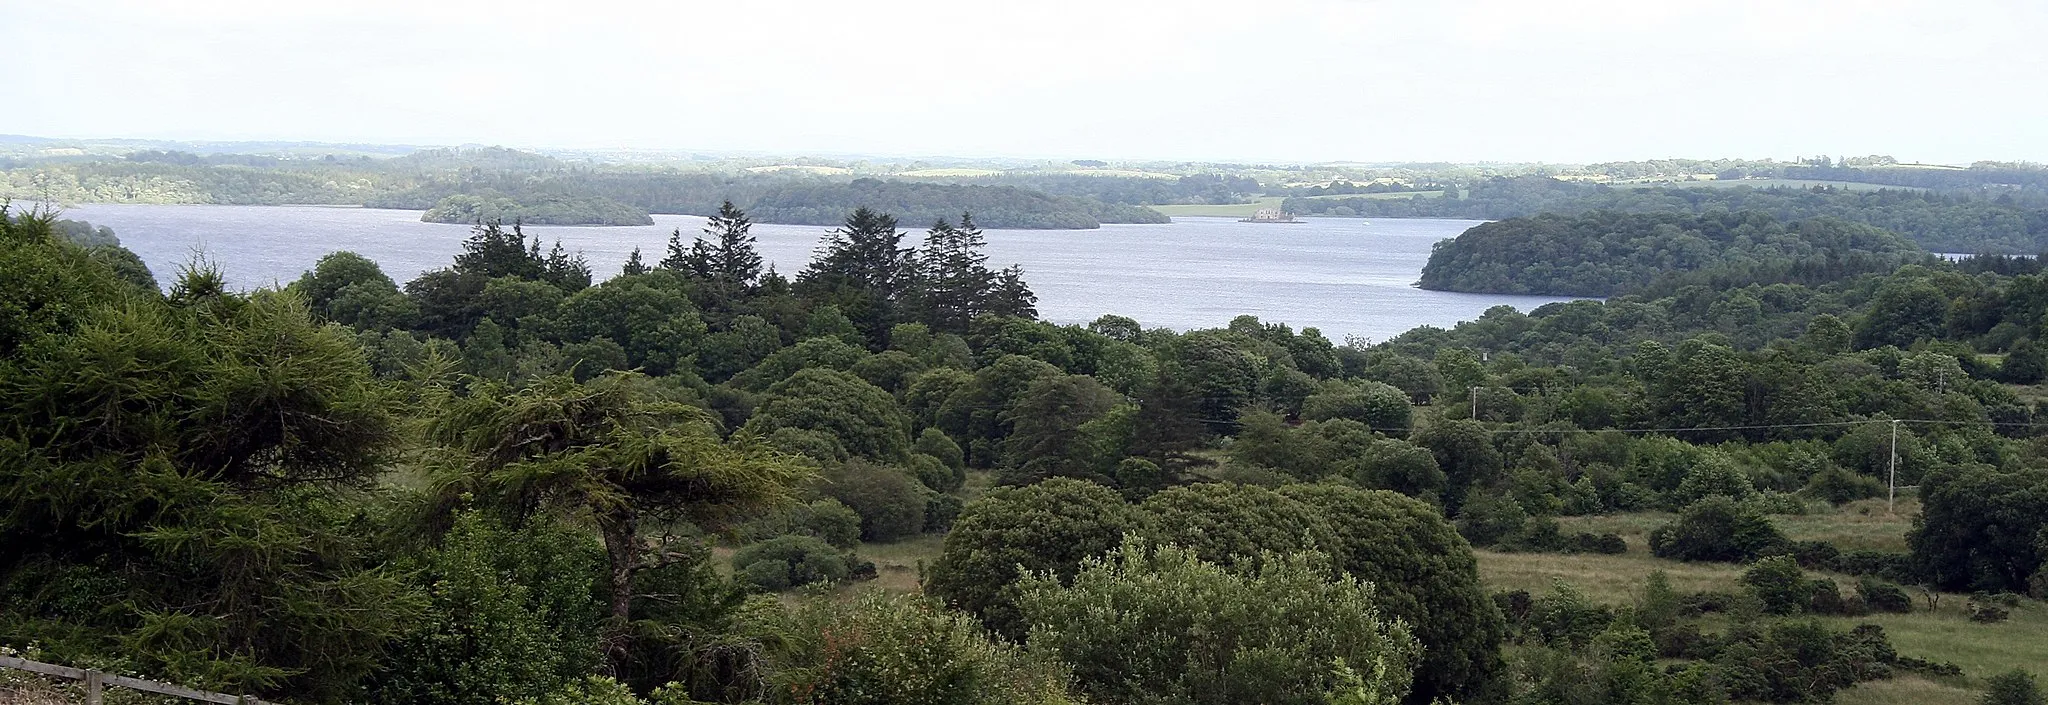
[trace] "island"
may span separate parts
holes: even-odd
[[[645,210],[613,199],[599,196],[548,196],[518,200],[498,194],[457,194],[442,198],[423,214],[421,220],[425,222],[465,224],[484,222],[515,222],[544,225],[582,225],[615,226],[650,225],[654,222]]]

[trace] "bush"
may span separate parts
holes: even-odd
[[[1032,625],[1029,642],[1033,651],[1072,665],[1077,685],[1091,700],[1100,702],[1212,704],[1329,702],[1337,689],[1372,703],[1394,702],[1406,693],[1421,651],[1402,623],[1382,617],[1373,603],[1373,588],[1347,577],[1333,579],[1314,554],[1264,554],[1255,573],[1238,572],[1199,559],[1193,551],[1167,545],[1152,549],[1132,541],[1104,557],[1088,560],[1069,586],[1053,574],[1035,573],[1021,584],[1021,607]]]
[[[944,533],[950,529],[965,506],[963,500],[952,494],[933,493],[926,499],[923,530],[928,533]]]
[[[1076,702],[1066,693],[1067,674],[1061,665],[988,637],[970,617],[954,614],[921,599],[868,592],[851,600],[805,600],[786,607],[769,601],[752,605],[742,628],[761,639],[768,668],[766,702],[778,704],[891,705],[902,703],[943,703],[961,705],[1056,705]]]
[[[391,647],[382,661],[387,667],[372,677],[374,701],[464,705],[537,698],[571,685],[599,664],[598,638],[604,607],[595,597],[596,577],[604,571],[601,548],[581,533],[538,520],[515,532],[471,510],[459,513],[440,546],[419,559],[417,583],[430,606]]]
[[[2016,669],[1993,676],[1987,680],[1987,692],[1981,701],[1981,705],[2048,705],[2048,698],[2044,696],[2033,676],[2022,670]]]
[[[852,509],[861,519],[861,539],[870,542],[886,543],[917,534],[923,530],[928,490],[913,480],[903,471],[892,467],[874,464],[855,458],[827,472],[824,492]]]
[[[1813,593],[1812,588],[1796,560],[1788,556],[1775,556],[1761,560],[1742,574],[1741,581],[1761,602],[1767,613],[1780,615],[1795,614],[1806,611]]]
[[[1140,507],[1147,515],[1146,536],[1158,545],[1173,544],[1192,551],[1202,560],[1223,565],[1254,563],[1265,553],[1320,550],[1332,542],[1332,530],[1319,511],[1301,502],[1263,487],[1228,483],[1207,483],[1168,489],[1151,496]]]
[[[737,527],[734,533],[743,542],[757,542],[784,535],[799,535],[816,537],[836,547],[849,548],[858,543],[860,536],[860,516],[838,500],[827,497],[807,503],[787,507]]]
[[[1117,548],[1126,532],[1136,528],[1142,516],[1112,489],[1090,482],[1068,478],[1053,478],[1030,486],[999,488],[967,505],[945,538],[939,557],[931,564],[923,586],[927,594],[981,619],[992,630],[1011,639],[1022,639],[1026,626],[1016,610],[1011,586],[1022,577],[1020,570],[1047,572],[1066,578],[1077,572],[1083,559]]]
[[[805,536],[782,536],[746,546],[735,553],[731,563],[739,580],[759,590],[773,592],[814,584],[840,582],[849,577],[854,560],[851,554],[840,550],[816,538]]]
[[[1884,484],[1876,479],[1855,473],[1831,464],[1810,478],[1803,491],[1809,495],[1838,506],[1856,500],[1882,496],[1886,490]]]
[[[1675,522],[1658,527],[1649,536],[1652,553],[1658,557],[1689,561],[1742,561],[1785,549],[1790,543],[1767,518],[1753,508],[1742,505],[1727,497],[1713,496],[1687,507]]]
[[[907,466],[909,472],[922,484],[935,492],[946,493],[959,489],[964,483],[965,478],[964,471],[948,467],[937,458],[922,453],[912,454]]]
[[[1857,592],[1869,609],[1876,612],[1909,613],[1913,608],[1910,596],[1899,586],[1868,577],[1858,579]]]
[[[1471,497],[1458,514],[1457,525],[1459,532],[1474,545],[1491,546],[1522,530],[1528,515],[1513,498],[1505,494],[1478,494]]]
[[[1390,491],[1357,489],[1331,484],[1287,486],[1279,492],[1317,510],[1331,527],[1336,540],[1325,549],[1352,578],[1377,585],[1377,603],[1386,615],[1408,623],[1425,650],[1410,700],[1420,702],[1449,698],[1465,702],[1487,701],[1495,694],[1506,668],[1499,651],[1506,631],[1503,618],[1480,584],[1476,559],[1468,545],[1430,504]]]

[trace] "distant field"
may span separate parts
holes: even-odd
[[[849,169],[839,167],[804,165],[771,165],[751,167],[747,168],[748,172],[760,173],[785,171],[802,172],[820,175],[837,175],[851,173]]]
[[[1154,205],[1148,207],[1172,217],[1187,216],[1248,217],[1263,208],[1279,208],[1283,197],[1263,197],[1250,204],[1210,205]]]
[[[1179,175],[1165,173],[1134,170],[1116,169],[1072,169],[1061,171],[1049,171],[1045,173],[1127,178],[1179,179]]]
[[[1398,199],[1420,197],[1436,198],[1442,196],[1442,191],[1436,190],[1434,191],[1422,191],[1356,194],[1337,194],[1313,196],[1308,196],[1303,198],[1326,200],[1358,198],[1371,199]]]
[[[1760,179],[1685,181],[1652,181],[1632,182],[1624,181],[1608,182],[1609,186],[1631,188],[1725,188],[1745,186],[1756,188],[1810,188],[1818,185],[1855,191],[1872,191],[1885,189],[1920,190],[1915,188],[1871,183],[1794,179]]]
[[[966,168],[930,168],[898,172],[897,176],[917,178],[972,178],[994,176],[1005,173],[999,170]]]

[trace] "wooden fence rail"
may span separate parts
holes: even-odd
[[[0,656],[0,667],[16,669],[55,677],[84,681],[86,688],[86,705],[102,705],[102,687],[113,686],[224,705],[273,705],[253,697],[232,695],[198,690],[175,685],[90,670],[45,663],[8,656]]]

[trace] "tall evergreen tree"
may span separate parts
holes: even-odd
[[[817,303],[836,305],[859,326],[865,336],[877,347],[885,340],[889,327],[894,323],[897,300],[909,273],[910,251],[900,246],[902,235],[893,216],[862,207],[851,213],[841,227],[828,232],[814,259],[797,277],[797,293]]]
[[[986,312],[991,315],[1032,319],[1036,319],[1038,314],[1035,306],[1037,298],[1023,279],[1021,266],[1013,265],[999,272],[991,289]]]
[[[997,276],[986,268],[987,256],[980,251],[985,242],[981,231],[973,222],[971,214],[963,213],[958,228],[942,219],[928,231],[923,248],[914,257],[914,280],[907,293],[912,302],[913,316],[940,332],[964,333],[969,323],[986,309]]]
[[[633,276],[648,273],[649,267],[644,263],[640,249],[636,247],[632,251],[622,269],[622,275],[629,276]]]
[[[712,278],[737,286],[752,286],[761,273],[763,261],[755,246],[756,240],[750,233],[751,222],[745,212],[737,208],[729,199],[722,203],[717,215],[710,217],[703,231],[717,242],[707,259]]]

